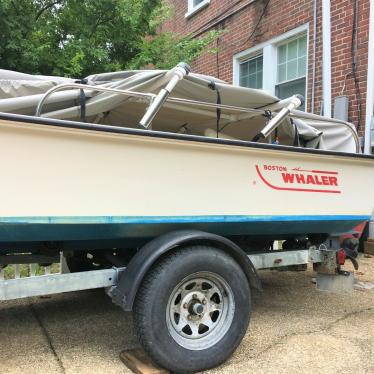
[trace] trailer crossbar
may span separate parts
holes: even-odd
[[[271,252],[252,254],[248,255],[249,258],[256,269],[256,270],[273,268],[289,266],[296,265],[302,265],[310,263],[322,262],[324,256],[323,251],[316,249],[307,249],[303,250],[279,251],[269,251]]]

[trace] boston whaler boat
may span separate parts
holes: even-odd
[[[256,269],[313,263],[322,271],[339,272],[342,256],[327,250],[323,243],[332,235],[348,231],[371,216],[374,200],[372,185],[374,178],[374,158],[360,154],[360,143],[354,126],[348,123],[298,111],[303,99],[297,95],[283,101],[261,90],[231,86],[216,78],[190,73],[188,65],[180,64],[170,71],[129,71],[92,75],[83,80],[29,75],[0,70],[0,135],[1,163],[0,248],[2,265],[13,263],[14,257],[30,262],[43,262],[62,253],[72,273],[8,280],[0,286],[0,300],[106,286],[112,299],[126,310],[133,310],[138,334],[145,349],[158,364],[176,372],[193,372],[215,366],[227,358],[239,344],[246,330],[250,312],[250,286],[260,288]],[[274,240],[283,240],[283,250],[273,250]]]

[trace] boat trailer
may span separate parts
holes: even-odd
[[[74,273],[61,273],[20,277],[19,275],[13,279],[0,279],[0,301],[38,296],[100,288],[105,288],[108,295],[112,295],[122,274],[126,271],[126,267],[114,267],[110,269],[93,270]],[[248,254],[248,258],[251,262],[256,270],[276,269],[301,266],[311,263],[317,272],[317,289],[324,291],[339,292],[350,292],[353,288],[353,275],[347,272],[343,272],[339,267],[344,264],[344,257],[339,259],[340,254],[334,249],[327,249],[326,247],[318,249],[314,248],[299,250],[289,250],[291,251],[276,250],[263,253]]]

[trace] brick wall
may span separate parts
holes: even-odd
[[[184,15],[187,11],[187,0],[170,0],[170,4],[174,9],[174,16],[163,24],[162,31],[169,31],[183,35],[191,33],[199,37],[209,29],[223,29],[227,31],[214,43],[218,48],[218,53],[204,53],[192,66],[194,72],[213,75],[232,83],[233,77],[233,55],[309,22],[309,46],[307,94],[307,109],[311,110],[312,75],[313,63],[313,10],[314,0],[269,0],[244,0],[240,1],[228,0],[211,0],[209,5],[187,19]],[[331,0],[331,43],[332,73],[332,104],[335,97],[342,94],[349,96],[349,121],[358,124],[358,117],[359,99],[352,72],[352,60],[351,45],[353,20],[354,0]],[[362,109],[360,134],[364,131],[368,45],[369,15],[369,0],[357,0],[358,4],[357,51],[356,55],[357,67],[356,75],[361,96],[361,103]],[[322,96],[322,0],[317,0],[316,70],[314,112],[319,113],[321,108]],[[208,29],[209,24],[216,22],[230,13],[235,13]],[[254,33],[254,28],[260,18],[267,3],[266,11]]]

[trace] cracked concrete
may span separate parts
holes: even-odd
[[[374,290],[361,291],[355,290],[352,295],[335,295],[318,292],[312,285],[313,272],[299,273],[281,273],[268,271],[261,274],[265,290],[264,295],[254,295],[254,308],[250,327],[242,343],[231,359],[219,368],[212,370],[210,374],[225,373],[334,373],[374,373]],[[357,276],[358,280],[374,282],[374,258],[360,257],[360,270]]]
[[[232,357],[222,366],[209,372],[209,374],[270,373],[374,373],[374,290],[355,290],[352,295],[333,295],[316,291],[311,281],[314,275],[311,271],[295,273],[287,272],[267,271],[260,273],[263,282],[264,294],[253,294],[253,311],[250,327],[241,345]],[[0,303],[0,374],[26,373],[31,374],[72,374],[81,373],[130,374],[117,357],[121,350],[138,346],[134,335],[131,317],[112,304],[101,289],[83,292],[62,294],[46,298],[36,298]],[[365,258],[360,259],[360,272],[356,274],[360,280],[374,282],[374,258]]]
[[[34,304],[30,303],[30,308],[31,312],[35,318],[35,319],[39,325],[41,331],[44,336],[47,343],[50,349],[50,350],[54,356],[57,364],[60,369],[61,373],[65,374],[65,369],[55,348],[53,343],[52,338],[43,323],[43,322],[38,314],[35,309]]]

